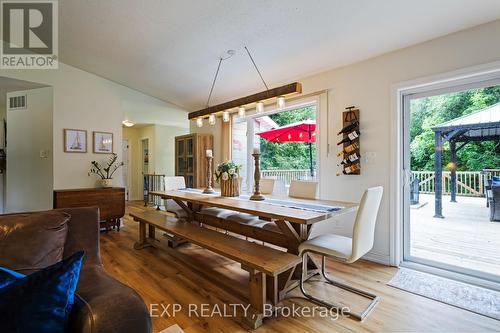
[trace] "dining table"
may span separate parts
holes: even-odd
[[[208,194],[203,193],[203,189],[186,188],[182,189],[163,191],[153,191],[149,194],[157,196],[165,200],[171,199],[185,211],[187,221],[198,223],[203,226],[208,226],[243,236],[250,241],[258,241],[269,246],[278,247],[291,254],[299,255],[299,245],[310,237],[312,229],[319,223],[335,223],[335,218],[348,213],[356,211],[358,207],[358,203],[333,200],[297,198],[279,195],[267,195],[264,200],[258,201],[250,200],[250,195],[244,193],[236,197],[222,197],[219,192]],[[277,228],[259,228],[243,223],[237,223],[232,220],[202,213],[204,208],[211,207],[218,208],[255,216],[262,220],[275,223]],[[284,298],[285,293],[298,286],[302,267],[300,264],[278,277],[278,301]],[[308,255],[308,278],[318,273],[320,268]]]

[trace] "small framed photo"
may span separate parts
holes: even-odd
[[[113,153],[113,133],[103,132],[98,132],[94,131],[93,134],[93,152],[96,153],[109,154]]]
[[[73,153],[87,153],[87,130],[69,129],[64,129],[64,152]]]

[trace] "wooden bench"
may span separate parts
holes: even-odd
[[[281,273],[292,271],[301,261],[299,256],[261,245],[205,228],[200,226],[196,223],[185,222],[155,211],[145,211],[130,213],[134,220],[139,222],[139,241],[134,245],[134,249],[141,249],[148,246],[153,246],[163,248],[155,238],[155,228],[176,236],[240,263],[242,268],[249,272],[249,302],[252,306],[254,311],[246,317],[246,323],[255,328],[262,324],[264,308],[268,298],[273,305],[277,305],[279,301],[278,277]],[[146,236],[146,225],[149,233]]]

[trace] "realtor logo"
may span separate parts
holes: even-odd
[[[0,68],[5,69],[54,69],[58,68],[58,59],[57,54],[58,50],[57,1],[48,0],[42,1],[34,1],[4,0],[0,2],[1,6],[2,30],[1,34],[2,38]]]

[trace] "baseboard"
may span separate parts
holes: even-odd
[[[369,253],[362,257],[362,259],[378,263],[388,266],[390,266],[390,256],[388,255],[378,253],[370,252]]]

